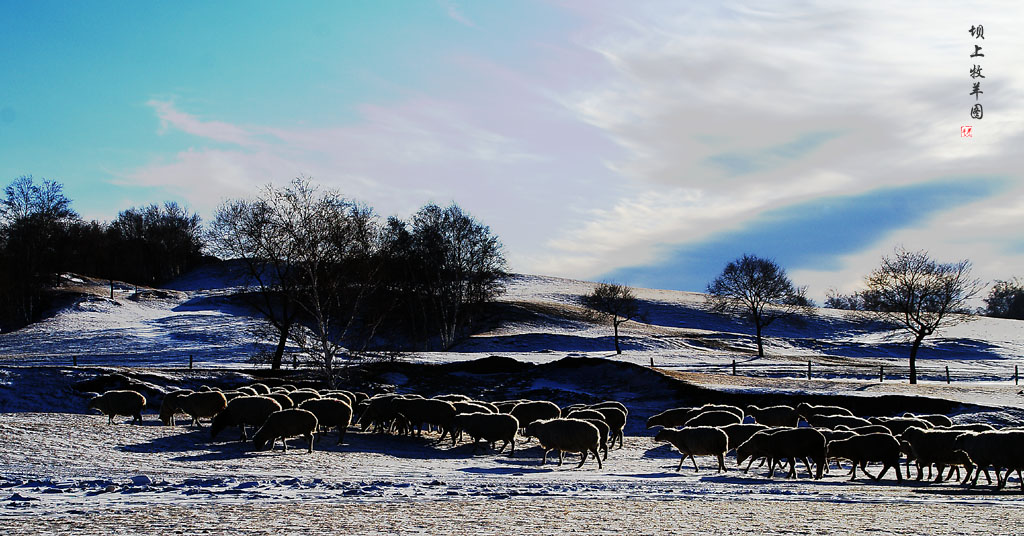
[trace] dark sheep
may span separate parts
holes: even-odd
[[[613,447],[617,438],[619,445],[619,449],[623,448],[624,430],[627,417],[626,413],[616,407],[609,406],[605,407],[597,408],[596,411],[603,415],[605,421],[608,425],[610,430],[609,441]]]
[[[201,426],[200,418],[212,418],[226,408],[228,400],[224,393],[217,391],[198,391],[183,397],[178,398],[178,409],[190,416],[192,425]]]
[[[114,417],[118,415],[134,417],[132,423],[142,423],[141,411],[146,406],[146,399],[141,393],[131,390],[111,390],[91,399],[88,404],[88,409],[95,409],[108,416],[108,424],[114,424]]]
[[[737,423],[718,427],[727,434],[728,440],[729,450],[733,450],[741,444],[746,441],[754,434],[761,431],[770,429],[766,425],[754,423]]]
[[[655,441],[668,441],[680,451],[682,457],[676,469],[677,473],[688,456],[694,464],[695,471],[699,471],[694,455],[712,455],[718,458],[718,472],[725,472],[724,456],[728,448],[728,437],[725,432],[717,428],[709,426],[699,426],[679,429],[664,428],[655,435]]]
[[[685,422],[684,427],[713,426],[723,426],[733,424],[741,423],[744,418],[732,412],[718,410],[702,412],[694,416]]]
[[[874,417],[869,420],[873,424],[878,424],[884,426],[890,430],[892,435],[901,435],[908,427],[915,426],[922,429],[930,429],[934,427],[931,423],[925,420],[916,418],[894,417]]]
[[[608,424],[602,419],[583,418],[582,420],[589,422],[598,428],[600,436],[600,449],[603,453],[603,459],[607,461],[608,451],[608,446],[610,431]]]
[[[455,406],[451,402],[435,399],[419,399],[397,398],[392,401],[394,409],[407,426],[411,428],[416,428],[418,435],[422,435],[424,425],[433,425],[439,427],[441,434],[437,441],[441,441],[452,432],[453,421],[456,414]],[[455,443],[455,435],[451,435],[453,446]]]
[[[954,424],[948,416],[940,414],[934,414],[918,415],[909,412],[902,414],[902,417],[909,418],[918,418],[929,422],[935,427],[952,427]]]
[[[480,438],[492,444],[500,440],[504,442],[498,452],[502,452],[507,446],[511,446],[510,457],[514,456],[515,444],[515,437],[519,429],[519,422],[513,415],[485,412],[465,413],[454,416],[454,426],[460,433],[465,431],[473,440],[473,454],[478,450]]]
[[[298,408],[310,411],[316,415],[319,427],[328,430],[333,427],[337,428],[339,433],[337,445],[342,443],[348,427],[351,422],[352,412],[351,406],[345,401],[333,398],[320,398],[318,399],[309,399],[300,404]]]
[[[229,401],[225,409],[214,416],[211,426],[211,439],[215,438],[222,430],[229,426],[240,426],[240,441],[246,441],[247,437],[245,430],[245,424],[257,427],[263,424],[271,413],[282,410],[281,405],[273,398],[262,396],[242,396]]]
[[[810,428],[781,428],[756,433],[746,442],[737,447],[737,463],[741,465],[743,460],[757,456],[767,457],[771,468],[769,478],[774,475],[775,462],[784,458],[789,459],[790,467],[787,477],[796,477],[796,459],[803,459],[810,474],[809,458],[817,464],[817,472],[814,478],[818,479],[822,478],[826,459],[826,443],[824,435],[820,431]]]
[[[177,390],[166,394],[162,400],[159,412],[159,418],[164,425],[171,425],[175,424],[174,419],[175,414],[180,412],[178,399],[194,392],[186,389],[184,390]]]
[[[581,453],[581,461],[577,468],[582,467],[586,460],[588,452],[592,453],[597,461],[600,469],[602,466],[601,459],[597,451],[599,445],[600,437],[598,429],[592,424],[583,420],[558,418],[554,419],[533,421],[526,428],[526,435],[536,437],[544,450],[541,466],[545,463],[547,455],[550,450],[559,450],[559,465],[563,464],[564,452]]]
[[[293,401],[287,394],[283,393],[276,393],[271,393],[265,396],[272,398],[280,404],[282,409],[288,409],[294,407],[295,405]]]
[[[283,450],[287,452],[287,439],[291,437],[303,436],[308,442],[308,452],[312,454],[313,448],[314,436],[318,423],[316,416],[310,411],[297,408],[293,408],[275,412],[269,415],[267,419],[254,436],[254,446],[257,451],[263,450],[268,443],[272,449],[277,439],[281,438],[283,445]]]
[[[795,408],[785,405],[779,405],[761,408],[755,405],[750,405],[746,407],[746,413],[754,419],[756,423],[774,427],[796,427],[799,422],[800,416]]]
[[[647,419],[646,428],[650,429],[657,426],[668,428],[679,427],[685,425],[686,421],[694,416],[694,411],[698,409],[693,407],[681,407],[665,410]]]
[[[858,427],[871,425],[873,423],[865,419],[853,416],[841,415],[812,415],[804,418],[814,428],[835,428],[839,426],[845,426],[852,429]]]
[[[525,401],[519,403],[510,410],[510,414],[516,417],[520,424],[521,428],[527,427],[530,423],[540,420],[555,419],[561,417],[561,410],[557,405],[549,401]]]
[[[906,442],[910,448],[908,460],[912,458],[916,460],[917,472],[917,480],[922,480],[923,467],[929,467],[929,472],[932,465],[936,465],[937,473],[935,482],[941,482],[943,470],[946,466],[950,466],[950,472],[946,479],[951,478],[954,467],[965,466],[966,471],[969,475],[973,469],[973,465],[967,455],[955,448],[956,438],[964,432],[956,430],[929,430],[916,427],[908,427],[901,436],[901,440]]]
[[[844,407],[823,405],[819,406],[806,403],[799,403],[796,408],[799,413],[806,421],[808,417],[816,415],[840,415],[853,416],[853,413]]]
[[[898,481],[903,481],[899,463],[900,457],[900,443],[889,433],[874,433],[874,434],[858,435],[845,439],[828,442],[827,447],[827,457],[832,458],[842,458],[850,460],[853,465],[851,481],[856,479],[856,470],[858,463],[865,474],[874,480],[879,481],[890,468],[894,468]],[[868,462],[882,462],[882,471],[876,476],[871,475],[865,467]]]

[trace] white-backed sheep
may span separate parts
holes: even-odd
[[[756,423],[774,427],[796,427],[799,422],[800,416],[796,409],[790,406],[784,405],[779,405],[762,408],[755,405],[750,405],[746,407],[746,414],[752,417]]]
[[[238,387],[233,390],[245,396],[259,396],[261,393],[256,389],[249,386],[241,386],[243,387]]]
[[[519,399],[515,400],[508,400],[498,401],[491,403],[497,408],[497,412],[502,413],[509,414],[514,407],[520,403],[528,401],[526,400]]]
[[[131,390],[111,390],[95,397],[88,402],[88,409],[95,409],[108,416],[108,424],[114,424],[114,416],[119,415],[133,417],[133,422],[142,423],[141,411],[146,406],[146,399],[141,393]]]
[[[901,416],[905,418],[918,418],[929,422],[935,427],[953,427],[953,422],[948,416],[940,414],[932,414],[918,415],[908,412],[906,412]]]
[[[587,406],[587,408],[592,409],[599,409],[605,407],[613,407],[618,409],[628,416],[629,412],[625,405],[619,401],[613,400],[608,400]]]
[[[732,412],[716,410],[699,413],[686,421],[684,427],[713,426],[723,426],[731,424],[741,423],[744,418]]]
[[[842,458],[850,460],[853,465],[851,480],[855,480],[858,463],[864,472],[875,481],[879,481],[890,468],[895,469],[897,480],[902,481],[902,474],[899,463],[900,457],[900,443],[889,433],[874,433],[863,435],[856,435],[850,438],[831,441],[827,443],[827,457],[832,458]],[[866,468],[868,462],[882,462],[882,469],[877,476],[871,475]]]
[[[351,422],[352,412],[351,406],[343,400],[332,398],[319,398],[306,400],[298,406],[301,409],[307,410],[313,413],[317,418],[319,426],[328,431],[332,427],[336,427],[339,433],[337,445],[342,443],[348,427]]]
[[[936,483],[943,480],[942,474],[945,467],[950,465],[950,471],[946,478],[951,478],[954,466],[958,470],[960,465],[964,465],[969,475],[974,468],[968,456],[961,451],[956,450],[955,445],[956,438],[964,432],[956,430],[928,430],[913,426],[907,428],[899,438],[910,446],[908,460],[912,458],[916,461],[917,471],[917,480],[922,480],[923,467],[931,468],[934,463],[937,470]]]
[[[517,418],[522,429],[534,421],[560,418],[561,412],[559,406],[549,401],[523,401],[514,406],[509,413]]]
[[[296,408],[291,408],[271,413],[254,436],[254,446],[257,451],[262,450],[269,443],[271,450],[279,437],[282,441],[284,451],[287,451],[287,439],[291,437],[302,436],[308,440],[308,452],[312,454],[314,437],[318,422],[315,414],[307,410]]]
[[[605,420],[605,416],[596,410],[590,409],[575,409],[577,410],[563,411],[564,415],[564,418],[591,419]]]
[[[456,409],[456,414],[471,413],[498,413],[493,411],[487,406],[476,402],[464,401],[452,402]]]
[[[775,462],[784,458],[788,458],[790,465],[790,470],[787,476],[796,478],[796,459],[803,459],[810,474],[809,458],[817,464],[817,471],[814,478],[821,479],[826,461],[826,443],[824,435],[820,431],[810,428],[779,428],[755,433],[748,441],[737,447],[737,463],[741,464],[744,459],[755,456],[763,456],[768,458],[771,468],[769,479],[774,475]]]
[[[693,412],[699,408],[693,407],[679,407],[666,410],[652,416],[646,421],[646,428],[650,429],[657,426],[668,428],[683,426],[694,414]]]
[[[498,410],[497,406],[489,402],[475,399],[474,399],[469,402],[475,404],[476,404],[487,408],[488,412],[493,413],[502,413]]]
[[[866,419],[858,417],[845,415],[827,415],[813,414],[805,417],[805,421],[812,426],[816,428],[835,428],[839,426],[845,426],[852,429],[858,427],[871,425],[872,423]]]
[[[801,416],[806,420],[809,416],[818,415],[842,415],[853,416],[853,413],[849,410],[845,408],[837,406],[820,405],[813,405],[806,403],[799,403],[796,407],[796,409]]]
[[[191,394],[178,398],[178,409],[190,416],[192,425],[201,426],[200,421],[201,418],[211,418],[226,408],[228,401],[224,393],[217,391],[198,391]]]
[[[466,402],[471,401],[471,397],[461,394],[451,393],[453,394],[448,394],[440,395],[432,397],[437,400],[441,400],[451,402]]]
[[[282,410],[282,406],[275,399],[265,396],[242,396],[229,401],[225,409],[214,416],[211,426],[211,439],[215,438],[223,429],[229,426],[240,426],[240,441],[247,441],[245,425],[257,427],[263,424],[271,413]]]
[[[901,435],[908,427],[915,426],[922,429],[930,429],[934,427],[931,423],[925,420],[917,418],[895,417],[873,417],[869,419],[872,424],[876,424],[884,426],[890,430],[892,435]]]
[[[992,425],[985,423],[966,423],[962,424],[955,424],[946,428],[951,430],[970,431],[976,432],[993,431],[996,429]]]
[[[858,435],[864,435],[872,433],[885,433],[891,435],[893,435],[890,429],[882,425],[871,424],[869,425],[865,425],[854,427],[850,427],[846,425],[839,425],[835,427],[835,430],[848,430],[853,432]]]
[[[724,456],[728,448],[728,437],[725,432],[717,428],[709,426],[698,426],[679,429],[664,428],[655,435],[655,441],[667,441],[676,447],[681,453],[682,457],[676,469],[677,473],[688,456],[694,464],[695,471],[699,471],[694,455],[712,455],[718,458],[718,472],[725,472]]]
[[[485,412],[465,413],[456,415],[454,419],[454,426],[460,433],[465,431],[473,440],[473,454],[478,450],[480,438],[492,444],[500,440],[504,442],[498,453],[502,452],[506,446],[511,446],[510,457],[514,455],[515,443],[515,437],[519,429],[519,422],[513,415]]]
[[[559,450],[559,466],[563,463],[564,452],[581,453],[581,461],[577,468],[582,467],[586,460],[588,452],[592,453],[597,461],[600,469],[602,466],[601,459],[597,451],[600,440],[599,430],[591,423],[582,420],[558,418],[554,419],[533,421],[526,428],[526,435],[536,437],[544,450],[541,466],[545,463],[547,455],[550,450]]]
[[[176,413],[180,412],[178,398],[186,396],[192,393],[192,390],[182,389],[184,390],[176,390],[166,394],[163,398],[159,412],[159,418],[164,425],[174,425],[174,417]]]

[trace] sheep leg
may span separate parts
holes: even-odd
[[[724,461],[724,453],[718,453],[717,458],[718,456],[719,471],[717,472],[726,472],[727,470]]]
[[[593,453],[594,457],[597,461],[599,466],[599,470],[603,468],[600,457],[598,456],[597,449],[595,446],[591,451]]]
[[[338,440],[337,444],[340,445],[342,444],[344,437],[346,433],[347,429],[345,426],[340,426],[340,424],[338,428],[339,432]]]
[[[676,472],[680,472],[682,465],[687,457],[687,453],[684,452],[677,467]]]
[[[581,453],[581,460],[577,467],[578,468],[582,467],[585,462],[587,458],[588,451],[585,448]]]
[[[867,462],[863,460],[860,464],[862,470],[866,475],[875,480],[879,479],[875,477],[866,469]]]
[[[562,466],[564,458],[564,452],[563,450],[559,450],[559,461],[558,465],[561,466]]]
[[[875,477],[874,478],[875,481],[880,481],[881,479],[887,472],[891,466],[887,463],[883,463],[883,466],[881,472]]]
[[[313,453],[314,433],[312,432],[308,433],[310,434],[306,434],[306,438],[308,439],[308,453]]]
[[[855,461],[853,464],[852,462],[852,475],[850,479],[850,481],[854,481],[856,478],[856,469],[857,465]]]
[[[803,457],[801,458],[805,466],[806,470],[807,469],[809,477],[813,479],[813,473],[810,467],[810,465],[809,461],[807,457]]]
[[[546,458],[550,449],[545,449],[544,452],[542,459],[541,465],[544,465],[546,462]]]
[[[942,463],[936,463],[936,470],[937,474],[934,483],[941,483],[943,479],[943,473],[946,467],[946,465]],[[953,469],[951,465],[949,472],[951,476]]]

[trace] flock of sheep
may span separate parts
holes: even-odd
[[[982,472],[991,484],[989,469],[995,469],[997,490],[1004,487],[1011,472],[1016,471],[1024,491],[1024,429],[996,430],[988,424],[955,424],[945,415],[860,418],[843,407],[802,405],[742,408],[726,405],[673,408],[648,418],[647,429],[660,428],[653,440],[672,444],[682,455],[677,472],[688,457],[698,471],[695,455],[716,456],[719,472],[726,470],[724,457],[734,450],[738,466],[748,460],[745,473],[757,459],[768,465],[770,479],[778,466],[788,466],[787,477],[797,477],[797,462],[801,460],[811,476],[820,480],[832,462],[849,461],[852,481],[858,469],[878,481],[893,467],[897,479],[902,481],[901,460],[905,459],[908,479],[911,463],[916,464],[918,481],[935,466],[938,483],[965,469],[962,484],[975,486]],[[428,398],[412,394],[387,394],[374,396],[343,390],[321,390],[284,385],[272,388],[259,383],[229,391],[201,387],[198,391],[180,390],[164,395],[159,414],[164,425],[175,425],[175,415],[186,414],[197,427],[202,419],[211,419],[211,439],[230,427],[238,427],[241,441],[247,440],[246,426],[257,428],[252,439],[257,450],[272,448],[280,438],[286,451],[288,438],[303,437],[312,453],[315,434],[337,429],[340,445],[349,426],[356,423],[365,432],[422,435],[424,430],[437,430],[439,443],[449,438],[454,446],[465,435],[472,439],[474,455],[484,441],[491,450],[501,441],[500,454],[507,447],[514,456],[517,435],[537,439],[544,452],[541,465],[551,450],[558,450],[560,466],[566,453],[579,453],[581,467],[591,453],[601,468],[610,444],[621,447],[628,409],[617,400],[588,405],[576,404],[563,408],[549,401],[513,400],[486,403],[457,393]],[[108,415],[111,424],[117,415],[131,416],[141,422],[146,399],[136,391],[115,389],[90,400],[89,407]],[[867,471],[867,463],[881,463],[881,471],[875,476]]]

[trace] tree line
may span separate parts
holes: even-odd
[[[71,272],[118,280],[141,285],[155,285],[176,277],[198,265],[203,260],[200,218],[174,202],[124,210],[111,222],[85,221],[73,208],[60,183],[49,180],[36,181],[30,176],[21,176],[5,187],[0,207],[0,330],[16,329],[36,320],[52,305],[53,289],[62,273]]]

